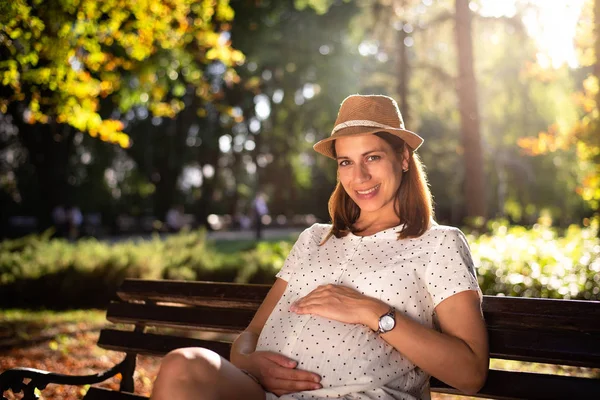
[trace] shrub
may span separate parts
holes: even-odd
[[[511,226],[501,221],[493,221],[491,233],[478,236],[469,235],[468,237],[479,278],[479,282],[483,292],[490,295],[502,294],[508,296],[600,300],[600,240],[598,236],[598,220],[594,220],[589,227],[571,226],[562,233],[556,228],[534,225],[530,230],[520,226]]]

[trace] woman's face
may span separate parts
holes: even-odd
[[[346,192],[361,209],[361,216],[373,213],[395,216],[394,205],[394,198],[402,180],[402,169],[408,168],[408,153],[402,161],[390,144],[383,139],[375,135],[367,135],[342,138],[335,139],[335,147],[339,179]]]

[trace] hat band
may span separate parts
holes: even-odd
[[[404,129],[400,128],[394,127],[369,120],[350,120],[341,123],[335,126],[332,131],[331,135],[342,129],[349,127],[354,127],[358,126],[371,127],[386,129]]]

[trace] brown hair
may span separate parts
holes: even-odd
[[[421,236],[429,227],[433,211],[431,195],[424,170],[418,154],[414,153],[408,145],[409,152],[409,162],[408,171],[404,172],[402,179],[394,200],[394,209],[404,227],[399,233],[398,239]],[[359,232],[353,226],[360,216],[360,209],[347,193],[339,180],[329,200],[329,212],[332,223],[332,228],[321,244],[323,244],[332,236],[339,238],[346,236],[350,232]],[[374,133],[390,144],[402,161],[405,142],[398,137],[382,132]],[[332,141],[333,152],[335,157],[335,147]]]

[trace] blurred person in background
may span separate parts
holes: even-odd
[[[68,231],[67,216],[67,212],[63,204],[58,204],[53,208],[52,213],[52,219],[56,232],[56,237],[66,237]]]
[[[67,232],[69,240],[73,241],[78,239],[80,235],[81,231],[80,231],[83,220],[83,217],[81,211],[78,206],[74,205],[69,205],[66,210]]]
[[[263,224],[263,217],[269,214],[269,212],[266,200],[266,196],[263,192],[259,191],[255,197],[252,203],[252,212],[254,216],[255,222],[255,236],[256,240],[262,239]]]
[[[167,227],[170,232],[178,232],[185,226],[185,222],[184,207],[178,203],[169,209],[166,215],[166,223]]]

